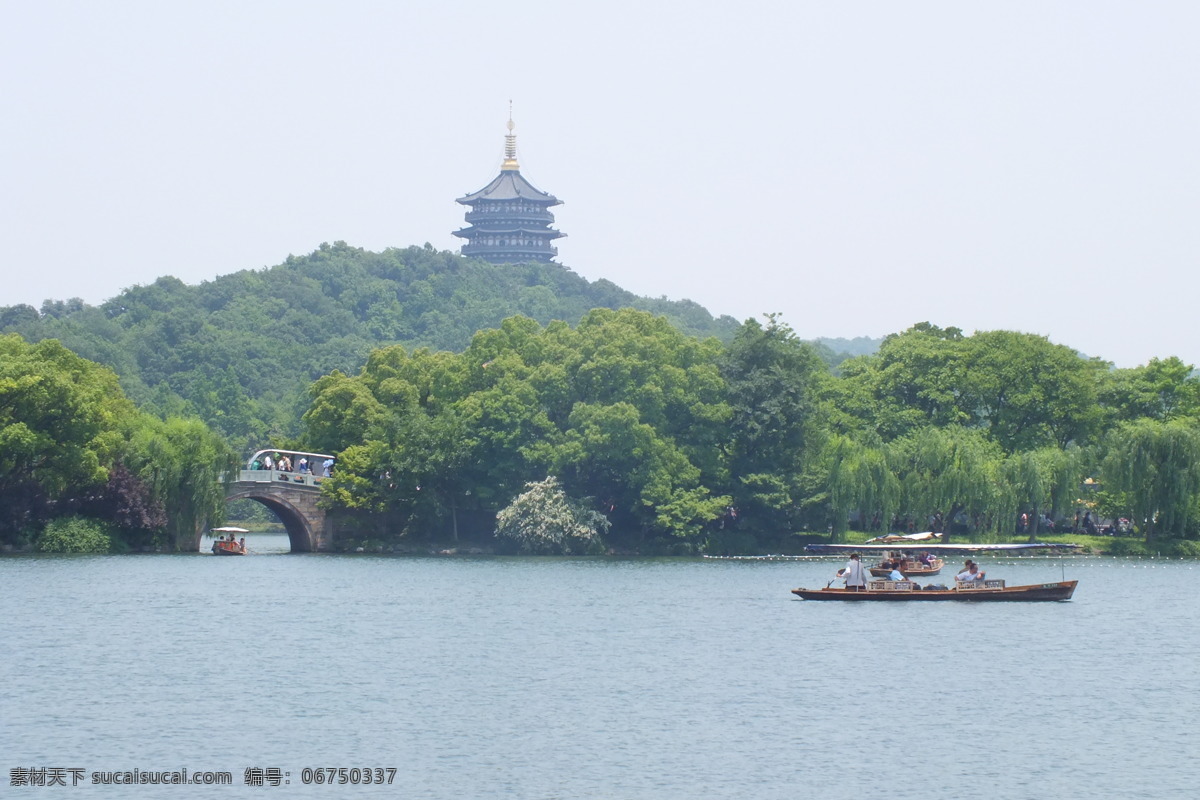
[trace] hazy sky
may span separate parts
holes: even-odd
[[[556,208],[561,262],[589,280],[606,278],[637,294],[689,299],[740,319],[777,311],[802,336],[882,336],[924,320],[969,331],[1002,328],[1034,332],[1126,367],[1171,354],[1200,365],[1196,319],[1200,244],[1200,4],[1192,2],[926,2],[653,2],[302,2],[72,2],[0,0],[0,227],[0,306],[79,296],[92,304],[168,273],[192,284],[241,269],[266,267],[338,239],[372,250],[426,243],[458,252],[465,209],[453,200],[481,188],[499,172],[511,98],[522,174],[566,203]]]

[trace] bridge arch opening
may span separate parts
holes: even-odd
[[[276,495],[254,490],[233,493],[226,498],[227,502],[239,499],[252,500],[262,505],[275,514],[287,532],[291,552],[313,552],[316,548],[316,536],[304,514],[289,501]]]

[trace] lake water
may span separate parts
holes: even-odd
[[[800,602],[789,589],[824,586],[839,564],[828,560],[575,559],[290,555],[285,537],[251,537],[258,556],[222,559],[205,554],[92,557],[13,556],[0,559],[0,741],[7,796],[235,798],[239,797],[562,798],[923,798],[971,795],[990,798],[1191,798],[1197,793],[1200,712],[1197,562],[1067,558],[1066,575],[1081,581],[1073,602],[1032,604],[845,604]],[[12,769],[81,768],[85,785],[94,771],[229,771],[233,786],[92,786],[13,789]],[[395,768],[391,786],[304,785],[305,769],[328,767]],[[990,575],[1019,585],[1060,579],[1058,560],[984,560]],[[245,786],[246,768],[277,769],[286,786]]]

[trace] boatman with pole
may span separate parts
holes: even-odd
[[[845,586],[848,591],[865,591],[867,580],[867,571],[861,562],[860,553],[852,553],[846,567],[839,571],[839,575],[845,580]]]

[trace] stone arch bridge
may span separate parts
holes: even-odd
[[[289,537],[292,552],[308,552],[329,551],[333,549],[334,532],[332,522],[316,504],[320,494],[321,476],[264,469],[240,470],[237,480],[228,484],[226,500],[247,499],[257,501],[275,513],[284,525]]]

